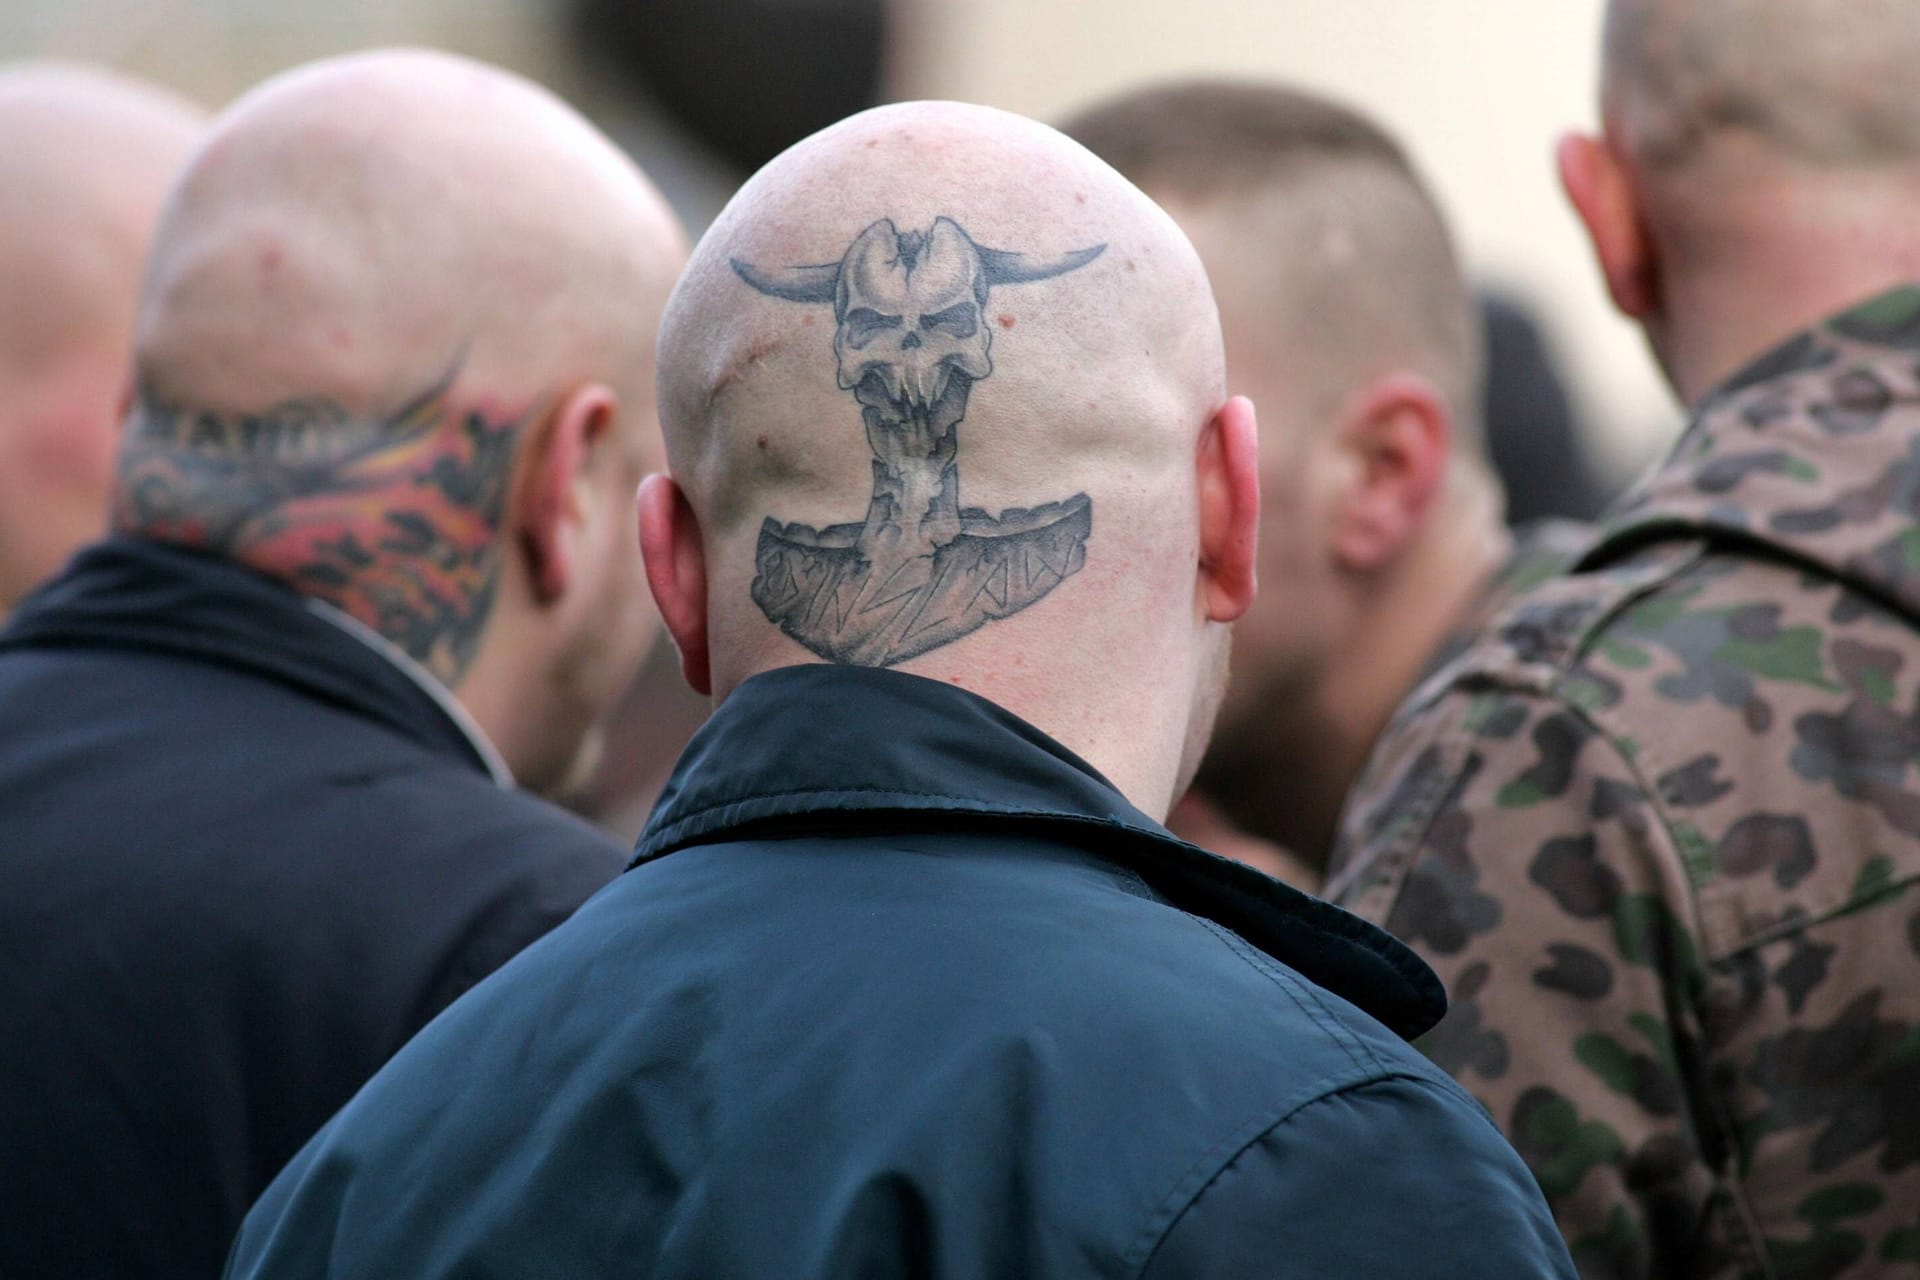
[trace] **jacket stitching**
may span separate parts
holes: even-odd
[[[1242,1155],[1274,1131],[1311,1106],[1372,1085],[1404,1080],[1431,1088],[1434,1083],[1403,1069],[1378,1072],[1319,1086],[1294,1094],[1278,1107],[1257,1112],[1185,1169],[1122,1257],[1136,1279],[1143,1274],[1174,1229],[1217,1181]],[[1211,1171],[1189,1192],[1184,1189],[1198,1172],[1211,1166]]]

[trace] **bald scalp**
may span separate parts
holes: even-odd
[[[1198,257],[1168,217],[1104,164],[1044,125],[985,108],[920,102],[866,112],[797,145],[750,180],[701,241],[668,307],[660,347],[661,409],[671,461],[706,537],[717,626],[739,644],[763,617],[821,657],[878,666],[908,660],[1036,604],[1025,626],[1067,621],[1053,593],[1092,609],[1153,607],[1191,627],[1194,451],[1204,425],[1226,398],[1217,316]],[[880,611],[912,582],[917,592],[894,632],[869,634],[841,617]],[[964,580],[969,599],[944,600]]]
[[[1280,85],[1206,80],[1173,83],[1123,94],[1072,116],[1061,127],[1170,209],[1194,238],[1209,267],[1223,309],[1246,320],[1229,328],[1229,345],[1257,334],[1260,349],[1229,353],[1237,366],[1276,366],[1299,403],[1293,416],[1308,424],[1328,422],[1343,400],[1368,380],[1401,367],[1429,376],[1454,407],[1463,448],[1479,452],[1477,399],[1481,365],[1480,329],[1451,235],[1426,184],[1398,143],[1364,116],[1330,99]]]
[[[450,54],[396,49],[324,61],[268,81],[226,111],[180,180],[157,232],[137,328],[138,397],[119,461],[116,528],[224,554],[338,605],[383,633],[452,686],[469,668],[497,598],[531,572],[507,551],[510,512],[538,508],[544,528],[560,519],[575,466],[638,477],[652,439],[652,356],[660,309],[685,248],[667,207],[629,159],[554,95],[518,76]],[[548,464],[548,442],[581,394],[597,400],[578,417],[574,453]],[[526,468],[562,479],[539,490]]]
[[[1679,167],[1706,154],[1716,144],[1739,140],[1774,158],[1805,166],[1867,166],[1911,163],[1920,158],[1920,23],[1906,0],[1849,0],[1844,4],[1779,3],[1774,0],[1613,0],[1607,10],[1602,94],[1610,131],[1641,165],[1654,170]]]
[[[285,397],[326,394],[356,408],[387,409],[410,398],[460,356],[466,384],[511,400],[571,377],[617,375],[625,392],[645,393],[659,302],[678,264],[682,239],[670,213],[630,160],[553,94],[518,76],[450,54],[400,49],[331,60],[275,78],[234,105],[186,174],[157,235],[138,335],[141,378],[164,398],[194,403],[255,406]]]
[[[179,166],[205,126],[207,113],[183,97],[102,68],[49,62],[0,67],[0,202],[0,356],[0,373],[38,366],[79,342],[125,348],[141,269],[161,202]]]
[[[205,127],[206,113],[178,95],[101,68],[47,62],[0,67],[0,315],[0,613],[57,567],[72,550],[104,532],[120,404],[129,383],[135,310],[141,271],[163,199],[178,167]]]

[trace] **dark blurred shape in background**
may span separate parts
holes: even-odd
[[[744,172],[752,172],[791,143],[878,101],[886,33],[886,0],[569,0],[571,27],[581,52],[604,72],[634,77],[666,117]]]
[[[1516,526],[1551,516],[1590,521],[1612,497],[1611,487],[1593,466],[1582,446],[1581,430],[1559,364],[1549,349],[1530,305],[1506,294],[1486,293],[1480,298],[1486,334],[1486,377],[1484,398],[1488,451],[1507,493],[1507,523]]]

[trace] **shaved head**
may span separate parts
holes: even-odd
[[[716,691],[766,667],[816,659],[942,674],[1009,700],[1088,704],[1063,736],[1091,740],[1112,690],[1138,690],[1195,659],[1194,571],[1201,538],[1193,461],[1204,431],[1225,400],[1223,358],[1214,303],[1197,255],[1169,218],[1106,165],[1044,125],[985,108],[922,102],[868,111],[797,145],[748,182],[701,242],[669,306],[660,346],[661,404],[671,462],[703,538]]]
[[[1780,3],[1775,0],[1614,0],[1608,9],[1605,43],[1604,98],[1611,130],[1642,164],[1655,168],[1682,165],[1716,143],[1737,138],[1779,158],[1810,166],[1872,165],[1920,161],[1920,23],[1907,0],[1849,0],[1843,4]]]
[[[1480,370],[1479,328],[1452,239],[1429,191],[1398,143],[1365,117],[1331,100],[1285,86],[1208,80],[1176,83],[1127,93],[1071,117],[1062,128],[1167,207],[1196,240],[1226,314],[1229,358],[1233,368],[1275,368],[1299,412],[1284,415],[1307,430],[1330,422],[1340,402],[1369,379],[1396,368],[1412,368],[1431,378],[1458,409],[1467,448],[1477,449],[1474,406]]]
[[[503,744],[521,777],[545,786],[569,763],[583,729],[631,672],[644,646],[644,596],[631,540],[630,495],[657,452],[651,360],[660,309],[685,251],[681,233],[658,194],[624,155],[554,95],[520,77],[453,55],[402,49],[329,60],[275,78],[228,109],[181,179],[156,238],[137,327],[138,399],[121,460],[116,519],[121,531],[224,554],[350,612],[455,689]]]
[[[128,385],[134,312],[142,266],[159,210],[175,171],[204,128],[205,113],[182,97],[103,69],[63,64],[0,67],[0,274],[0,474],[0,614],[82,542],[104,531],[118,414]]]
[[[517,400],[589,373],[615,376],[622,392],[645,398],[660,296],[679,261],[679,233],[661,200],[626,157],[549,92],[516,76],[453,55],[393,50],[330,61],[281,76],[236,104],[192,166],[160,227],[138,333],[141,377],[152,395],[201,405],[255,405],[288,397],[330,396],[353,408],[386,409],[413,396],[458,360],[464,381],[502,400]]]

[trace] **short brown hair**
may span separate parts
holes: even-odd
[[[1279,84],[1197,79],[1151,86],[1097,104],[1069,118],[1061,128],[1158,200],[1204,207],[1246,207],[1250,215],[1235,233],[1249,249],[1247,270],[1267,273],[1285,327],[1319,338],[1322,400],[1335,401],[1387,366],[1410,367],[1434,380],[1452,403],[1458,433],[1469,456],[1480,453],[1479,397],[1481,330],[1450,233],[1428,188],[1399,143],[1363,114],[1334,100]],[[1321,247],[1333,238],[1354,246],[1349,254],[1330,258]]]
[[[1171,83],[1131,92],[1095,105],[1069,119],[1062,129],[1137,185],[1197,200],[1276,180],[1288,170],[1332,162],[1358,162],[1398,171],[1414,186],[1423,186],[1403,149],[1391,136],[1358,112],[1335,101],[1281,85],[1206,80]]]

